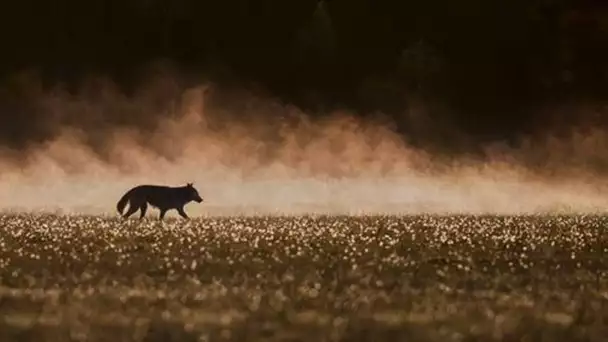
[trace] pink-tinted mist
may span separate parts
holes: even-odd
[[[378,213],[535,213],[549,211],[602,211],[608,207],[608,197],[601,180],[580,161],[569,166],[567,157],[589,160],[605,145],[605,135],[598,131],[564,141],[551,138],[523,145],[518,149],[488,147],[488,157],[484,161],[457,159],[448,161],[407,145],[386,121],[366,121],[346,112],[334,113],[321,119],[315,119],[294,107],[271,98],[231,92],[223,93],[209,84],[183,89],[165,79],[149,85],[154,91],[143,90],[128,98],[106,83],[73,95],[53,89],[36,96],[56,132],[54,138],[19,154],[16,162],[14,153],[8,152],[0,158],[2,173],[0,180],[0,210],[49,211],[116,215],[115,203],[126,190],[137,184],[162,184],[175,186],[193,182],[205,200],[202,204],[191,203],[185,210],[193,216],[220,214]],[[105,119],[121,117],[130,122],[142,122],[140,127],[108,123]],[[548,177],[556,171],[560,176]]]

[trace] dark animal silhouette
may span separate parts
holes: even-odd
[[[122,217],[127,218],[140,209],[140,220],[145,216],[148,204],[159,209],[160,213],[159,219],[162,220],[169,209],[176,209],[181,217],[188,219],[188,215],[184,211],[184,205],[192,201],[199,203],[203,201],[197,190],[194,188],[192,183],[188,183],[186,186],[178,187],[174,187],[154,185],[142,185],[134,187],[125,193],[117,203],[117,209],[121,216],[128,202],[129,204],[129,209]]]

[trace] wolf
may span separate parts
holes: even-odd
[[[179,187],[174,187],[155,185],[140,185],[133,188],[126,192],[119,200],[116,207],[118,211],[126,219],[140,209],[140,220],[145,216],[148,204],[159,209],[160,213],[159,219],[162,220],[169,209],[176,209],[182,218],[189,219],[188,215],[184,212],[184,205],[192,201],[199,203],[203,202],[202,198],[194,187],[192,183],[187,183],[187,185]],[[130,207],[124,215],[122,214],[128,202]]]

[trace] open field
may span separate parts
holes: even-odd
[[[349,217],[342,216],[198,218],[189,222],[173,219],[163,223],[154,220],[126,221],[108,217],[7,214],[0,217],[0,341],[436,341],[606,341],[608,334],[608,216],[381,216]]]

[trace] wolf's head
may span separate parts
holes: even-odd
[[[190,200],[199,203],[203,202],[203,200],[202,198],[199,194],[197,190],[193,187],[193,183],[187,183],[186,187],[185,187],[187,191],[189,201]]]

